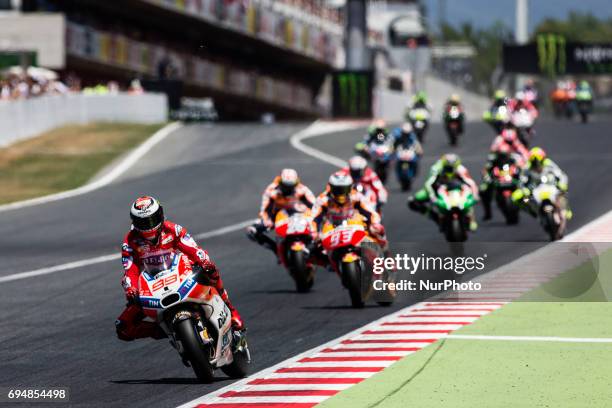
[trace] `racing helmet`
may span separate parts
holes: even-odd
[[[377,119],[370,125],[369,129],[369,133],[372,134],[376,134],[381,133],[385,134],[388,132],[386,122],[382,119]]]
[[[514,142],[517,138],[517,134],[515,129],[511,128],[504,128],[501,133],[502,138],[505,142],[510,144]]]
[[[142,196],[135,200],[131,207],[130,213],[133,229],[143,238],[152,241],[156,240],[161,232],[161,228],[164,221],[164,217],[163,208],[158,200],[150,196]]]
[[[350,174],[354,182],[355,181],[359,181],[363,176],[365,172],[367,165],[367,161],[363,157],[359,156],[354,156],[349,159],[349,166]]]
[[[525,93],[523,91],[519,91],[515,93],[515,98],[518,102],[522,102],[525,98]]]
[[[494,98],[495,102],[505,102],[505,101],[507,97],[506,92],[503,90],[500,89],[496,90],[494,94]]]
[[[426,103],[427,101],[427,96],[425,92],[424,91],[420,91],[415,95],[414,100],[416,102]]]
[[[413,132],[414,129],[411,123],[410,122],[406,122],[402,125],[401,129],[401,133],[404,135],[407,135]]]
[[[460,98],[459,94],[453,93],[455,94],[451,94],[449,101],[454,104],[459,104],[461,102],[461,98]]]
[[[442,155],[440,160],[442,165],[442,173],[445,177],[450,178],[454,178],[461,163],[459,156],[453,153],[449,153]]]
[[[344,205],[349,201],[349,197],[352,189],[353,180],[352,177],[341,172],[336,172],[331,175],[328,181],[330,195],[333,201],[340,205]]]
[[[512,150],[508,144],[503,144],[499,146],[495,152],[495,154],[496,158],[500,161],[506,161],[510,159],[511,157]]]
[[[279,188],[281,192],[284,196],[289,196],[294,194],[296,187],[299,183],[299,178],[297,173],[295,169],[286,168],[281,171],[279,184]]]
[[[529,155],[529,162],[531,167],[537,169],[542,168],[543,164],[547,157],[546,153],[542,148],[538,147],[534,147],[530,150]]]

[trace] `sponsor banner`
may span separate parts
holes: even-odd
[[[612,74],[612,43],[588,43],[568,42],[564,36],[556,34],[539,34],[534,43],[519,46],[515,45],[503,45],[503,66],[505,72],[536,74],[546,75],[550,77],[577,74]]]

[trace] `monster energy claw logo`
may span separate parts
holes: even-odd
[[[342,73],[338,75],[338,81],[340,97],[340,106],[343,113],[350,116],[360,116],[369,113],[369,79],[367,74],[355,73]]]
[[[538,65],[540,72],[554,78],[557,74],[566,74],[566,41],[564,36],[555,34],[539,34],[537,37],[537,43]]]

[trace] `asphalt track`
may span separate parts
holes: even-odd
[[[115,252],[129,224],[128,207],[136,196],[146,193],[158,196],[165,205],[168,217],[198,234],[255,217],[262,190],[282,167],[294,167],[317,194],[334,167],[291,148],[288,137],[305,125],[226,125],[190,126],[178,131],[154,148],[129,175],[93,193],[57,202],[0,213],[0,276]],[[191,369],[185,368],[166,341],[143,340],[124,344],[115,338],[113,321],[123,307],[120,261],[115,261],[1,284],[0,311],[0,387],[21,386],[70,386],[72,406],[173,407],[230,383],[225,377],[210,386],[195,383]],[[421,299],[403,297],[392,309],[372,306],[359,311],[348,308],[348,298],[336,276],[320,269],[313,292],[304,296],[294,293],[292,282],[274,261],[272,255],[247,240],[241,230],[201,242],[220,267],[226,286],[249,326],[249,339],[254,359],[253,370],[259,370],[353,330],[393,310]],[[573,230],[609,210],[612,199],[612,154],[607,123],[603,121],[585,125],[563,122],[538,122],[538,141],[569,174],[572,206],[576,215],[569,228]],[[394,179],[390,179],[391,199],[385,210],[385,222],[391,242],[440,241],[441,237],[433,223],[408,211]],[[471,240],[528,242],[546,240],[537,222],[524,216],[520,226],[506,227],[497,213],[495,219],[481,227]],[[493,133],[483,124],[472,124],[456,150],[473,173],[478,173]],[[363,131],[354,130],[308,140],[307,144],[345,158]],[[428,136],[424,166],[449,149],[441,127],[434,124]],[[519,250],[500,246],[498,262],[517,256]]]

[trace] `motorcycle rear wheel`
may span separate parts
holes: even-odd
[[[229,365],[220,367],[225,374],[231,378],[245,378],[248,374],[248,368],[250,361],[247,350],[240,351],[233,352],[233,362]]]
[[[290,272],[296,284],[296,292],[303,293],[309,292],[312,287],[314,282],[314,278],[309,271],[303,251],[296,251],[290,250],[288,254],[288,262],[290,266]]]
[[[210,383],[214,381],[214,369],[209,360],[210,352],[210,346],[203,346],[198,339],[197,330],[194,323],[191,319],[186,319],[177,323],[174,328],[177,338],[180,340],[184,350],[183,355],[189,362],[199,380],[204,383]]]

